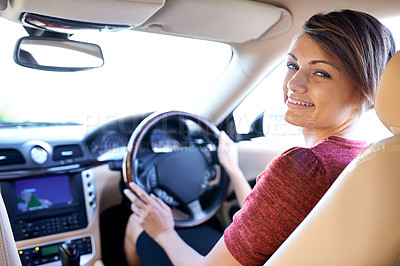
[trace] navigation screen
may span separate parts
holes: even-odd
[[[58,175],[54,176],[38,177],[33,178],[18,180],[15,181],[15,185],[17,201],[17,206],[19,211],[23,212],[62,206],[66,205],[70,205],[73,203],[73,199],[68,175]]]

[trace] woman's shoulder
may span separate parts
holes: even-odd
[[[332,164],[345,166],[348,164],[359,154],[366,148],[368,147],[366,141],[360,140],[353,140],[345,138],[338,136],[331,136],[321,141],[310,149],[315,156],[317,156],[322,163],[327,166],[331,166]]]
[[[325,175],[332,176],[336,176],[360,153],[364,150],[367,146],[365,141],[351,140],[337,136],[331,136],[321,141],[313,147],[294,147],[287,150],[282,153],[271,162],[267,168],[267,172],[276,174],[278,172],[287,175],[320,177]]]
[[[282,153],[278,156],[270,163],[266,169],[265,174],[270,175],[275,177],[280,176],[311,176],[316,177],[325,175],[325,171],[324,166],[319,158],[314,153],[311,148],[299,147],[294,147],[289,149]]]
[[[350,139],[335,135],[326,138],[317,143],[315,146],[311,147],[313,149],[317,148],[332,147],[340,147],[350,149],[364,149],[368,146],[365,140],[356,140]]]
[[[309,148],[301,147],[294,147],[284,152],[273,161],[270,166],[270,170],[275,172],[280,171],[291,174],[288,175],[316,177],[316,178],[324,176],[328,178],[330,185],[351,161],[355,159],[367,146],[366,141],[351,140],[337,136],[332,136],[320,141],[320,142],[314,146]]]
[[[340,157],[339,154],[348,154],[353,158],[366,148],[368,147],[366,141],[360,140],[354,140],[348,139],[338,136],[331,136],[322,140],[315,145],[311,147],[294,147],[287,150],[279,155],[276,159],[284,159],[293,158],[305,160],[320,160],[326,156],[330,157],[334,154],[334,157]]]
[[[318,162],[318,157],[314,153],[312,148],[310,148],[297,146],[289,149],[283,152],[272,161],[275,163],[283,164],[286,163],[292,163],[295,161],[304,162],[308,161],[313,162]]]

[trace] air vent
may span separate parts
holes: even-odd
[[[57,146],[54,148],[53,155],[53,160],[56,161],[64,160],[69,159],[78,158],[83,156],[83,153],[79,145],[60,145],[62,146]]]
[[[0,166],[10,165],[23,164],[25,163],[25,160],[21,153],[18,150],[14,149],[1,149],[0,152]]]

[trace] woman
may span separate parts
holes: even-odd
[[[174,229],[174,223],[169,207],[153,195],[149,196],[133,183],[129,185],[138,196],[125,189],[125,193],[132,202],[132,214],[128,224],[125,245],[128,261],[133,264],[139,259],[135,253],[146,233],[158,244],[162,247],[174,265],[189,265],[193,264],[206,265],[261,265],[266,261],[308,214],[346,166],[367,146],[366,142],[355,140],[354,132],[359,116],[365,111],[373,107],[375,91],[380,76],[386,64],[395,51],[395,45],[390,32],[375,18],[365,13],[348,10],[342,10],[323,14],[316,14],[307,21],[293,44],[287,57],[287,72],[283,88],[285,102],[288,108],[285,117],[286,121],[301,128],[308,148],[295,147],[286,151],[272,161],[258,177],[255,188],[251,191],[238,165],[237,154],[232,142],[224,133],[220,133],[218,154],[221,163],[233,182],[237,197],[244,207],[235,214],[233,221],[209,253],[203,256],[185,243]]]

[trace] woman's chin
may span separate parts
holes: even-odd
[[[299,118],[296,118],[290,115],[289,116],[287,112],[284,117],[284,120],[288,123],[295,126],[304,127],[303,123],[301,122]]]

